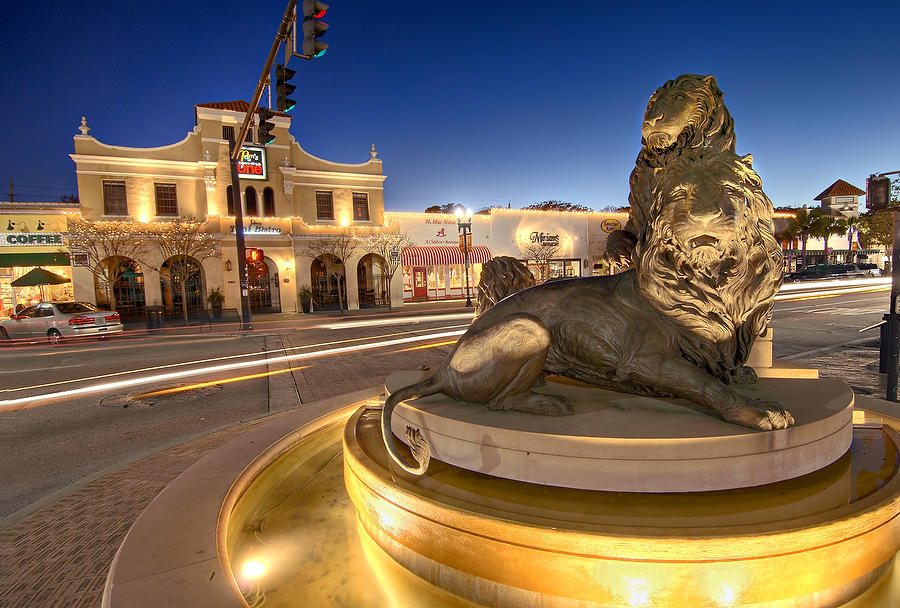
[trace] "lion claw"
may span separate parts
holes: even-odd
[[[789,428],[795,424],[793,416],[779,402],[763,400],[748,400],[747,404],[738,407],[724,414],[725,419],[751,428],[762,430],[776,430]]]

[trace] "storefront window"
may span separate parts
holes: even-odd
[[[10,283],[34,269],[30,267],[10,267],[0,268],[0,317],[7,317],[14,313],[17,307],[22,308],[36,304],[42,301],[69,301],[74,299],[72,283],[38,286],[13,287]],[[62,276],[71,277],[71,268],[67,266],[41,266],[47,270]]]
[[[454,265],[450,267],[450,287],[453,289],[457,289],[463,287],[464,283],[463,266],[461,265]]]

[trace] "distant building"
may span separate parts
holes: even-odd
[[[866,192],[841,179],[839,179],[813,199],[821,202],[821,207],[824,212],[830,215],[848,217],[858,217],[859,213],[859,208],[858,197]]]

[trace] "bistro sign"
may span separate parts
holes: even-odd
[[[245,226],[244,231],[245,234],[281,234],[282,232],[280,228],[271,226],[265,226],[256,221],[251,221],[249,226]],[[235,228],[233,224],[230,231],[235,234]]]
[[[236,165],[239,178],[247,179],[266,180],[267,178],[265,149],[253,147],[241,147],[238,157]]]
[[[63,238],[61,233],[7,233],[3,235],[1,242],[5,246],[24,246],[47,245],[54,245],[63,246]]]

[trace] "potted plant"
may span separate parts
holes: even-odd
[[[303,313],[311,313],[312,307],[314,301],[312,288],[308,285],[302,285],[297,292],[301,302],[301,308]]]
[[[207,297],[207,300],[211,307],[214,319],[222,319],[222,308],[225,297],[220,288],[217,287],[210,290]]]

